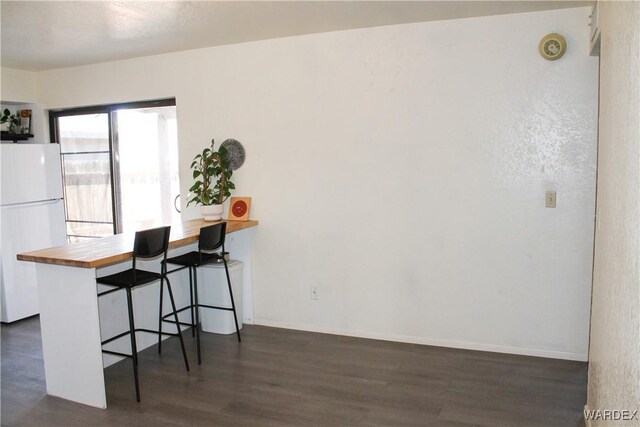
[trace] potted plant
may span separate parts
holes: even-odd
[[[222,219],[223,207],[223,203],[231,194],[231,190],[236,188],[231,180],[232,172],[227,151],[222,145],[217,151],[214,148],[214,141],[212,138],[211,147],[205,148],[200,154],[196,155],[191,165],[192,175],[195,181],[189,190],[193,196],[188,200],[187,207],[192,203],[201,206],[200,210],[205,221],[216,221]]]
[[[5,125],[5,126],[2,126],[3,131],[5,130],[6,122],[8,125],[7,130],[9,134],[16,134],[16,128],[20,123],[20,118],[15,115],[12,115],[9,109],[4,109],[2,116],[0,118],[0,124]]]

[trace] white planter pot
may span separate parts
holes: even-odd
[[[221,220],[224,206],[221,204],[217,205],[210,205],[206,206],[202,205],[200,207],[200,212],[203,217],[205,221],[217,221]]]

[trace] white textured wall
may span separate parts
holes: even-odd
[[[588,406],[592,409],[640,410],[640,103],[640,2],[627,2],[608,1],[600,3],[601,49],[598,199],[598,223],[596,235],[589,375]],[[640,425],[640,420],[633,422],[620,422],[620,425]]]
[[[2,101],[23,102],[27,103],[34,102],[38,99],[36,91],[37,85],[37,73],[28,71],[17,70],[9,68],[3,67],[0,70],[0,79],[1,83],[0,90],[0,98]]]
[[[42,73],[39,88],[43,103],[56,108],[177,96],[182,193],[190,186],[189,161],[212,139],[235,137],[245,145],[249,159],[236,175],[237,195],[253,196],[252,216],[261,221],[254,243],[254,305],[256,323],[397,340],[580,359],[587,355],[594,203],[597,60],[587,55],[589,8],[393,26],[295,37],[198,50]],[[540,38],[552,31],[564,34],[570,46],[565,57],[555,63],[543,60],[536,51]],[[544,190],[558,191],[558,209],[544,209]],[[320,300],[310,301],[310,286],[320,287]],[[183,217],[194,218],[198,210],[190,208]]]

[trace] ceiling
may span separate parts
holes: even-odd
[[[321,32],[407,23],[524,12],[591,5],[594,1],[317,1],[9,1],[2,0],[0,4],[1,66],[32,71],[48,70],[191,49]]]

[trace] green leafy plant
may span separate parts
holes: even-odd
[[[0,123],[5,124],[3,123],[9,122],[10,124],[9,129],[9,133],[13,133],[15,132],[15,128],[20,124],[20,118],[15,116],[16,115],[12,115],[9,109],[4,109],[3,114],[0,118]]]
[[[231,195],[231,190],[236,188],[231,180],[232,172],[227,151],[222,145],[217,151],[214,148],[214,140],[211,140],[211,147],[205,148],[200,154],[196,155],[191,165],[192,175],[195,181],[189,190],[194,196],[188,201],[187,206],[193,203],[207,206],[221,204]]]

